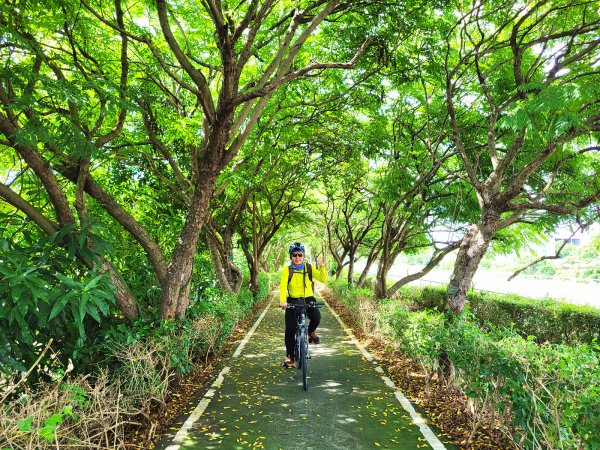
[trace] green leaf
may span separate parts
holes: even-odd
[[[59,242],[61,240],[69,233],[74,230],[75,226],[76,225],[68,225],[59,231],[51,235],[48,240],[51,243]]]
[[[55,441],[54,440],[54,431],[56,430],[56,426],[45,426],[41,428],[40,427],[39,433],[38,431],[40,437],[45,440],[49,442]]]
[[[60,273],[56,273],[55,276],[61,281],[66,284],[69,288],[80,290],[81,288],[81,284],[76,281]]]
[[[110,310],[108,305],[101,296],[97,295],[99,293],[95,293],[95,295],[93,299],[93,301],[96,307],[101,311],[103,315],[107,316],[109,314]]]
[[[27,433],[31,432],[33,420],[33,417],[30,417],[26,419],[18,419],[18,430],[22,432]]]
[[[76,294],[75,292],[71,291],[61,298],[53,307],[48,318],[48,322],[49,321],[53,319],[61,313],[65,307],[65,306],[69,300],[75,296]]]
[[[18,323],[21,328],[21,333],[22,333],[21,337],[23,341],[29,344],[33,343],[33,337],[26,322],[21,314],[19,309],[16,306],[11,309],[11,314],[9,317],[9,323],[12,323],[12,319]]]
[[[63,410],[64,415],[68,417],[73,417],[73,405],[68,405],[64,407]]]
[[[94,304],[88,302],[86,305],[86,313],[93,317],[96,322],[101,323],[101,318],[98,312],[98,310]]]
[[[89,292],[83,292],[80,300],[79,307],[79,318],[80,322],[83,322],[87,310],[86,308],[89,298]]]
[[[55,413],[49,418],[44,421],[45,426],[46,425],[53,425],[55,426],[62,423],[63,422],[63,418],[62,414]]]
[[[44,420],[44,426],[39,430],[39,434],[45,441],[51,442],[55,440],[55,432],[59,424],[63,422],[62,414],[53,414],[49,419]]]
[[[88,291],[95,287],[101,279],[102,280],[105,276],[104,274],[100,274],[95,277],[88,283],[84,286],[84,292]]]

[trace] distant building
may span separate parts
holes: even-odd
[[[557,248],[565,242],[565,241],[579,247],[579,246],[587,244],[592,238],[600,233],[600,225],[596,224],[591,227],[583,231],[578,231],[577,233],[573,234],[572,230],[565,228],[556,230],[553,236],[549,238],[545,246],[545,256],[554,256]]]

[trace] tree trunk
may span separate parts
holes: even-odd
[[[383,299],[388,297],[387,289],[387,275],[389,271],[389,266],[387,262],[382,260],[378,266],[375,283],[374,294],[375,299]]]
[[[347,280],[349,290],[350,289],[352,289],[354,284],[354,265],[355,261],[354,252],[350,252],[349,255],[348,275]]]
[[[241,287],[242,279],[242,272],[228,259],[228,255],[232,254],[233,250],[231,243],[231,238],[227,239],[226,231],[222,233],[223,243],[219,242],[215,233],[212,231],[206,233],[207,238],[207,242],[215,269],[217,279],[221,288],[228,292],[238,293]]]
[[[259,277],[259,274],[258,265],[254,263],[250,266],[250,289],[254,295],[258,292]]]
[[[205,167],[201,172],[196,184],[189,212],[167,271],[167,276],[163,290],[161,301],[160,318],[165,319],[173,319],[177,315],[181,316],[185,315],[185,311],[178,307],[181,298],[189,292],[188,285],[190,281],[199,235],[208,215],[208,205],[213,193],[218,171],[214,168]]]
[[[180,292],[177,304],[176,313],[176,317],[184,317],[187,309],[190,303],[189,295],[191,288],[191,278],[193,270],[193,263],[190,272],[186,281],[184,281],[184,288]]]
[[[249,289],[255,294],[257,293],[258,289],[259,259],[260,260],[262,254],[255,252],[254,247],[250,249],[250,242],[247,240],[243,240],[242,245],[242,249],[244,253],[249,271]]]
[[[109,261],[103,260],[100,271],[108,274],[109,279],[115,288],[117,305],[120,310],[126,318],[133,321],[139,318],[139,313],[136,301],[132,295],[126,283]]]
[[[258,278],[259,260],[260,256],[259,251],[259,247],[257,231],[257,221],[256,204],[255,193],[252,196],[252,262],[250,265],[250,289],[256,298],[258,290]]]
[[[392,246],[388,239],[384,236],[380,260],[377,270],[375,287],[374,292],[375,299],[382,299],[387,298],[388,294],[387,287],[387,277],[390,269],[398,253],[392,254],[390,250]]]
[[[487,220],[474,224],[462,239],[452,275],[447,288],[447,300],[446,309],[453,312],[457,313],[463,310],[466,303],[467,293],[478,267],[490,244],[493,232],[491,226],[486,226],[486,223],[491,225],[497,223],[497,218],[487,217]],[[500,215],[492,214],[495,217]]]
[[[260,261],[260,265],[262,268],[264,272],[270,272],[269,266],[267,260],[263,257],[261,257]]]
[[[374,244],[368,257],[364,268],[357,282],[357,287],[363,287],[365,281],[371,267],[373,263],[377,258],[379,251],[377,248],[380,242]]]

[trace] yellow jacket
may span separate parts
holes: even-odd
[[[314,296],[313,286],[309,278],[305,263],[304,271],[294,271],[292,278],[288,287],[289,269],[288,264],[284,267],[281,273],[280,290],[280,303],[286,303],[288,295],[293,298],[306,297]],[[312,274],[313,280],[317,280],[326,284],[327,278],[327,271],[325,266],[319,269],[312,265]],[[304,274],[304,282],[303,279],[303,272]]]

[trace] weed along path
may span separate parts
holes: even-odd
[[[435,449],[456,448],[441,442],[368,353],[354,338],[330,308],[323,308],[320,329],[321,345],[311,345],[308,392],[303,390],[301,370],[281,367],[285,352],[283,341],[284,322],[283,313],[274,299],[259,316],[254,325],[231,356],[223,359],[220,373],[196,405],[191,406],[189,413],[172,430],[171,434],[163,436],[156,448],[169,450],[208,449],[218,448],[229,449],[261,448],[268,449],[359,449],[376,448],[409,449],[431,448]]]

